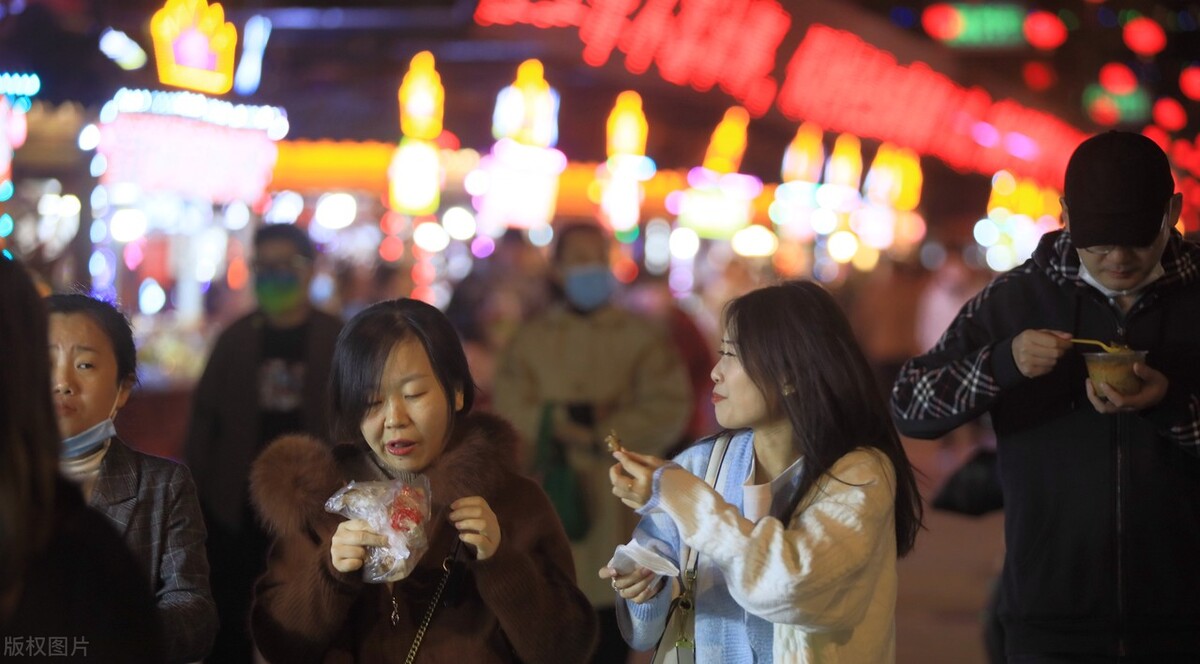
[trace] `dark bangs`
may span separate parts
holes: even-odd
[[[456,418],[467,414],[473,406],[475,386],[471,378],[465,354],[453,326],[441,311],[429,304],[414,299],[400,299],[376,303],[356,315],[342,330],[336,343],[332,362],[330,392],[332,408],[332,432],[335,442],[361,442],[361,423],[371,399],[378,390],[381,375],[390,353],[397,344],[411,338],[417,339],[425,350],[434,373],[447,399],[451,431]],[[456,413],[454,406],[455,391],[463,392],[463,408]]]

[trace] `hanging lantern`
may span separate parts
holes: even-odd
[[[441,134],[444,108],[444,89],[437,71],[433,54],[428,51],[422,51],[411,58],[410,67],[403,79],[398,92],[402,134],[411,138],[430,141],[435,140]]]
[[[1179,85],[1181,92],[1190,99],[1195,100],[1200,100],[1200,66],[1196,65],[1192,65],[1186,67],[1181,71]]]
[[[1150,18],[1140,17],[1127,22],[1123,29],[1123,40],[1130,50],[1142,57],[1151,57],[1162,51],[1166,44],[1166,36],[1161,26]]]
[[[856,136],[847,133],[839,135],[826,165],[824,181],[828,184],[839,185],[857,190],[859,188],[863,165],[860,140]]]
[[[1153,106],[1152,115],[1156,124],[1169,132],[1176,132],[1184,128],[1187,123],[1187,115],[1185,109],[1176,99],[1164,97],[1157,100]]]
[[[928,6],[922,13],[922,26],[930,37],[942,42],[952,41],[962,33],[964,26],[964,20],[956,8],[948,4],[939,3]]]
[[[1132,93],[1137,87],[1137,77],[1129,67],[1121,63],[1111,62],[1101,67],[1099,74],[1099,81],[1102,87],[1109,92],[1116,95],[1122,95]]]
[[[1111,97],[1104,95],[1095,97],[1088,105],[1086,109],[1090,118],[1099,125],[1106,126],[1114,126],[1120,119],[1120,111],[1115,101]]]
[[[748,111],[740,106],[735,106],[728,109],[712,135],[703,163],[704,167],[716,173],[736,173],[739,167],[746,148],[748,123],[750,119]]]
[[[784,182],[799,181],[815,183],[819,181],[825,160],[823,141],[823,130],[812,122],[805,122],[798,129],[784,156],[781,175]]]
[[[644,156],[648,132],[648,124],[642,106],[642,99],[638,93],[633,91],[625,91],[619,94],[614,107],[607,120],[607,149],[609,157],[620,155],[629,155]]]
[[[1024,32],[1026,39],[1031,46],[1040,50],[1054,50],[1063,44],[1067,37],[1067,30],[1065,25],[1058,16],[1048,11],[1041,10],[1031,12],[1026,18],[1024,26]]]
[[[1031,61],[1024,64],[1022,70],[1023,78],[1027,87],[1031,90],[1037,92],[1046,90],[1053,86],[1057,78],[1053,68],[1047,63],[1035,61]]]

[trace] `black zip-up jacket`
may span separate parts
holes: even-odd
[[[1045,235],[1030,261],[1000,276],[965,306],[934,348],[904,365],[891,395],[897,428],[908,437],[935,438],[987,411],[991,413],[998,443],[999,469],[1004,492],[1006,550],[1000,610],[1009,654],[1076,653],[1164,657],[1170,652],[1200,662],[1200,247],[1172,233],[1161,261],[1165,272],[1124,316],[1104,295],[1081,280],[1079,258],[1065,230]],[[1085,395],[1086,370],[1081,352],[1068,352],[1048,375],[1029,380],[1018,371],[1011,350],[1013,339],[1025,329],[1061,329],[1077,337],[1119,342],[1147,352],[1146,364],[1168,376],[1169,390],[1161,404],[1141,412],[1113,415],[1098,414]]]

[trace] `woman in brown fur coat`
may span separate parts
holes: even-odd
[[[331,395],[337,446],[332,449],[311,437],[289,436],[275,441],[258,459],[252,473],[252,497],[260,515],[275,537],[266,572],[257,584],[251,626],[258,649],[273,662],[397,662],[410,661],[466,663],[509,662],[584,662],[590,657],[597,629],[590,605],[576,585],[568,541],[547,497],[538,485],[515,471],[516,434],[508,423],[494,416],[470,413],[475,390],[458,337],[442,312],[422,302],[404,299],[378,303],[358,314],[340,333],[333,360]],[[386,480],[403,473],[422,473],[429,479],[433,506],[427,528],[431,547],[407,577],[393,583],[365,584],[361,571],[369,549],[387,542],[364,521],[325,513],[324,501],[349,481]],[[440,601],[432,601],[440,584],[445,585]]]

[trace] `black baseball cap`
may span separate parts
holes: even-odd
[[[1103,245],[1131,246],[1138,247],[1150,245],[1161,228],[1168,203],[1175,191],[1175,185],[1167,155],[1155,142],[1141,134],[1119,131],[1110,131],[1089,138],[1079,145],[1070,158],[1065,173],[1064,196],[1068,208],[1070,232],[1073,244],[1079,248]]]

